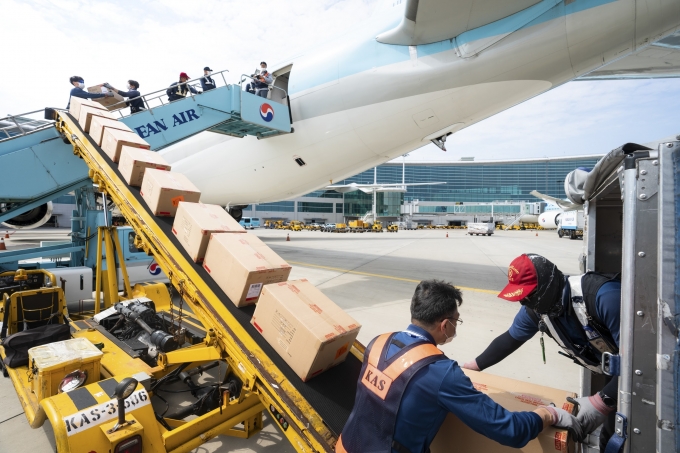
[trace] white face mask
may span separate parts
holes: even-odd
[[[265,74],[267,71],[267,69],[265,68],[261,68],[260,70],[260,74]]]
[[[130,85],[128,85],[128,89],[130,90],[134,90],[134,87]]]
[[[82,88],[81,89],[85,88],[85,86],[84,82],[78,82],[78,87]]]
[[[457,331],[454,331],[454,333],[454,335],[450,337],[446,335],[445,331],[443,332],[446,337],[446,340],[441,344],[447,344],[451,342],[457,335]],[[456,326],[448,320],[446,321],[450,323],[454,326],[454,330],[455,330],[455,328]]]
[[[212,73],[212,71],[207,71],[206,74],[208,76],[210,76]]]

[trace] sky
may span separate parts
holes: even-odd
[[[50,106],[65,107],[71,87],[67,79],[73,75],[84,77],[87,86],[108,82],[120,89],[125,89],[129,78],[139,81],[142,94],[162,89],[177,80],[180,72],[187,72],[191,78],[199,77],[206,65],[217,71],[228,69],[227,82],[236,83],[242,73],[250,74],[261,60],[273,64],[309,46],[339,34],[370,15],[379,0],[272,0],[267,2],[196,0],[95,0],[2,0],[0,25],[5,41],[0,74],[0,114],[18,114]],[[680,79],[571,82],[449,136],[446,153],[431,144],[409,154],[408,160],[458,160],[462,157],[474,156],[476,160],[593,154],[602,154],[628,141],[643,143],[680,133],[680,124],[674,100],[680,98]]]

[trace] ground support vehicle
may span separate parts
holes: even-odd
[[[288,229],[289,229],[292,231],[302,231],[302,230],[304,227],[304,223],[299,221],[291,221],[288,225]]]
[[[478,235],[476,236],[483,235],[490,236],[494,233],[495,227],[494,223],[467,223],[467,234],[470,235]]]
[[[392,232],[397,233],[399,230],[399,225],[397,224],[390,224],[387,228],[387,232]]]
[[[376,220],[373,224],[370,230],[371,231],[375,233],[382,233],[384,228],[382,222],[378,220]]]
[[[338,224],[334,224],[334,228],[331,229],[331,232],[340,233],[345,233],[349,231],[349,230],[346,224],[344,223],[336,223]]]
[[[75,339],[85,338],[103,349],[97,372],[93,372],[75,389],[65,393],[55,393],[63,374],[51,376],[49,391],[34,392],[34,385],[46,381],[27,366],[3,367],[20,397],[28,422],[37,429],[46,420],[52,422],[58,453],[115,452],[139,443],[143,452],[189,452],[219,434],[248,437],[261,430],[263,412],[267,411],[297,451],[331,452],[352,406],[364,348],[359,342],[351,346],[351,354],[346,362],[318,377],[311,386],[302,382],[249,323],[253,309],[238,309],[198,264],[194,264],[171,232],[173,218],[152,216],[136,187],[127,186],[115,165],[66,111],[52,111],[59,136],[70,144],[74,153],[89,168],[89,176],[105,201],[98,209],[104,224],[88,224],[88,217],[74,217],[74,222],[96,237],[97,248],[86,251],[97,259],[96,298],[92,311],[76,317],[60,303],[39,308],[42,315],[67,321]],[[130,285],[116,227],[110,225],[109,201],[117,207],[135,234],[134,247],[151,256],[168,277],[172,287],[171,293],[163,283]],[[158,392],[163,385],[173,381],[186,383],[194,399],[188,406],[173,406],[155,413],[153,401],[163,404]],[[198,387],[191,377],[209,368],[218,368],[217,379]],[[28,301],[36,288],[25,287],[16,292],[15,300],[23,296]],[[123,275],[123,293],[118,292],[117,275]],[[45,293],[48,286],[42,282],[37,291]],[[119,386],[118,399],[110,399]],[[0,346],[0,356],[5,357],[5,349]],[[50,287],[55,288],[54,279],[50,277]],[[184,419],[191,415],[197,416],[189,421]]]
[[[614,150],[598,162],[589,175],[579,199],[569,198],[584,205],[587,222],[581,270],[620,275],[622,286],[620,356],[606,356],[606,369],[619,383],[615,441],[622,443],[622,452],[654,452],[667,453],[680,451],[680,345],[678,338],[680,323],[680,216],[680,140],[661,144],[654,150],[635,144],[627,144]],[[604,376],[582,369],[581,395],[590,395],[604,386]],[[586,452],[595,453],[598,441],[596,432],[584,447]]]
[[[370,228],[370,224],[366,223],[361,220],[353,220],[348,223],[348,226],[349,232],[356,233],[358,233],[356,232],[362,233],[366,231]]]
[[[584,215],[583,211],[566,211],[559,216],[557,233],[560,238],[565,237],[572,239],[583,238],[584,222]]]
[[[336,228],[336,224],[332,223],[327,223],[322,227],[322,231],[325,232],[334,232]]]

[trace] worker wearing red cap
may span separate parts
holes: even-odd
[[[194,88],[187,83],[190,79],[186,72],[181,72],[179,76],[179,82],[175,82],[171,84],[166,93],[170,102],[182,99],[186,97],[190,92],[194,94],[199,94],[199,92]]]
[[[554,264],[544,257],[536,254],[523,254],[512,261],[508,269],[508,284],[497,297],[513,302],[519,302],[521,307],[509,330],[492,341],[485,351],[474,360],[465,363],[462,367],[474,370],[483,370],[503,360],[536,334],[541,333],[542,358],[545,364],[545,351],[543,345],[543,334],[553,338],[568,356],[576,363],[597,374],[603,374],[602,365],[603,352],[611,354],[616,358],[619,347],[621,285],[618,276],[589,272],[583,275],[565,276]],[[594,395],[575,399],[579,407],[578,419],[588,435],[604,423],[600,436],[600,451],[604,451],[608,440],[613,433],[618,391],[618,379],[607,376],[608,380],[604,388]]]

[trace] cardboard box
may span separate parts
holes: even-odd
[[[245,229],[221,206],[199,203],[180,202],[174,220],[172,231],[194,262],[202,262],[212,233],[246,233]]]
[[[77,121],[79,119],[81,106],[86,106],[102,110],[106,110],[105,107],[91,100],[75,97],[70,97],[69,112]]]
[[[111,92],[115,95],[112,97],[108,97],[93,99],[93,101],[98,103],[104,107],[108,110],[118,110],[126,107],[125,99],[116,92],[111,90],[109,90],[101,85],[97,85],[92,87],[88,87],[87,91],[91,93],[104,93]]]
[[[187,177],[180,173],[173,172],[162,170],[147,168],[145,172],[140,192],[140,194],[146,202],[153,214],[159,216],[174,216],[178,206],[181,201],[194,202],[198,202],[201,194],[198,189]]]
[[[91,122],[89,129],[90,138],[100,146],[102,145],[103,134],[105,128],[110,128],[130,132],[134,132],[126,125],[118,120],[106,118],[98,116],[93,116]]]
[[[431,453],[449,453],[453,444],[457,453],[489,452],[498,453],[510,453],[520,451],[526,453],[549,453],[562,452],[573,453],[575,448],[572,440],[568,439],[567,431],[551,427],[544,430],[533,440],[519,450],[504,446],[474,431],[465,425],[454,414],[449,414],[431,445]],[[507,410],[516,411],[534,411],[538,406],[547,405],[552,403],[572,413],[574,406],[566,401],[566,397],[576,397],[574,393],[529,383],[464,369],[464,373],[469,377],[476,389],[484,393]]]
[[[343,362],[356,338],[361,327],[359,323],[346,313],[306,279],[265,285],[251,321],[253,325],[302,380],[306,381]]]
[[[167,162],[158,152],[152,151],[145,149],[127,146],[123,146],[120,155],[119,170],[122,176],[127,183],[132,186],[141,186],[146,169],[149,168],[167,171],[171,171],[171,167]]]
[[[115,120],[115,117],[108,111],[83,105],[81,105],[80,110],[78,121],[80,125],[84,132],[89,133],[91,125],[92,119],[96,117],[101,117],[112,120]]]
[[[215,281],[236,306],[240,307],[257,303],[263,285],[286,281],[291,271],[291,266],[273,251],[255,235],[243,234],[216,233],[211,235],[203,262],[203,266]]]
[[[111,128],[104,128],[104,130],[101,147],[104,152],[110,157],[113,162],[118,162],[120,158],[120,154],[123,146],[128,146],[146,149],[150,148],[149,144],[135,133]]]

